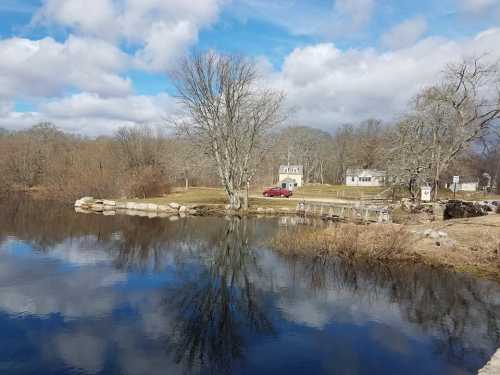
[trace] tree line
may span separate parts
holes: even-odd
[[[424,88],[409,104],[407,112],[390,124],[372,118],[357,124],[331,125],[335,130],[331,132],[293,123],[293,118],[286,113],[283,93],[265,87],[251,61],[242,57],[210,53],[187,56],[170,76],[177,90],[177,97],[184,110],[182,116],[163,127],[143,125],[120,128],[111,136],[91,138],[64,133],[53,124],[41,123],[27,130],[12,132],[0,129],[0,193],[12,190],[33,190],[60,199],[71,200],[83,195],[110,197],[148,197],[166,193],[174,186],[221,186],[225,189],[231,208],[238,209],[247,205],[243,192],[251,186],[271,185],[277,182],[277,170],[280,164],[300,164],[304,166],[304,182],[339,184],[344,182],[346,170],[351,167],[383,169],[388,171],[391,183],[406,189],[415,197],[421,185],[430,185],[436,195],[439,188],[454,174],[487,178],[489,186],[500,186],[500,143],[497,131],[500,114],[499,77],[496,63],[486,63],[484,58],[474,58],[448,65],[436,84]]]

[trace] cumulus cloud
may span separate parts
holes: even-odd
[[[413,44],[427,31],[428,25],[426,19],[422,15],[414,18],[406,20],[392,28],[389,32],[385,33],[382,37],[382,44],[386,47],[396,49],[407,47]]]
[[[390,120],[405,110],[408,102],[422,87],[435,83],[447,63],[475,54],[479,55],[489,52],[492,59],[500,57],[500,51],[491,48],[500,44],[500,29],[491,29],[472,38],[456,41],[443,38],[427,38],[409,47],[387,52],[381,52],[372,48],[341,50],[331,43],[318,44],[296,49],[285,59],[283,69],[270,77],[274,86],[287,92],[289,105],[296,109],[296,122],[331,130],[342,123],[359,121],[372,117]]]
[[[190,45],[197,40],[198,31],[214,22],[224,0],[187,0],[183,1],[169,0],[54,0],[47,0],[44,5],[36,14],[33,23],[38,24],[42,23],[59,25],[69,29],[73,32],[115,42],[125,42],[138,49],[136,54],[138,66],[142,69],[147,69],[153,71],[163,71],[170,66],[171,62]]]
[[[51,121],[67,132],[91,135],[109,135],[122,126],[130,126],[138,124],[165,124],[166,120],[177,112],[177,108],[175,100],[167,94],[159,94],[155,96],[147,96],[133,95],[125,97],[102,97],[97,94],[84,92],[67,97],[46,101],[40,104],[38,112],[11,112],[7,115],[0,116],[0,126],[9,129],[24,129],[42,121]]]
[[[63,44],[49,37],[38,40],[33,40],[22,38],[12,38],[0,40],[0,98],[22,97],[26,98],[55,96],[63,94],[68,88],[78,89],[98,93],[105,96],[118,96],[130,94],[132,88],[131,81],[116,74],[127,67],[127,55],[111,44],[100,40],[70,36]]]

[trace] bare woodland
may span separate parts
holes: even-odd
[[[386,169],[392,183],[403,188],[415,197],[421,185],[433,186],[434,194],[454,175],[473,176],[500,186],[500,143],[499,130],[500,103],[498,66],[482,58],[473,58],[449,65],[435,85],[425,88],[409,103],[407,113],[391,124],[371,118],[358,124],[332,124],[332,133],[295,123],[285,111],[283,94],[266,88],[259,79],[254,65],[243,57],[223,56],[209,53],[186,58],[172,76],[184,112],[180,121],[161,127],[142,125],[119,129],[113,136],[90,138],[64,133],[54,124],[46,123],[38,124],[29,129],[15,132],[0,130],[0,193],[16,190],[30,190],[49,197],[69,201],[84,195],[112,197],[150,197],[167,193],[172,187],[207,186],[222,186],[225,190],[231,207],[237,209],[246,205],[244,192],[250,186],[269,186],[275,184],[279,164],[303,164],[305,183],[342,184],[347,167]]]

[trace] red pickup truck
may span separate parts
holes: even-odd
[[[289,190],[285,188],[276,187],[270,188],[269,188],[265,190],[264,189],[263,196],[268,197],[284,197],[288,198],[292,196],[292,191]]]

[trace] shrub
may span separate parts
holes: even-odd
[[[128,186],[128,190],[124,193],[129,197],[147,198],[160,196],[170,192],[170,187],[160,170],[152,167],[147,167],[136,171],[130,177],[130,183]]]
[[[410,244],[410,233],[402,227],[390,225],[371,225],[365,226],[350,224],[339,224],[333,228],[317,230],[309,228],[301,229],[292,233],[286,232],[280,232],[271,242],[272,247],[283,253],[294,255],[327,256],[338,256],[349,259],[358,258],[368,258],[380,260],[411,257]]]

